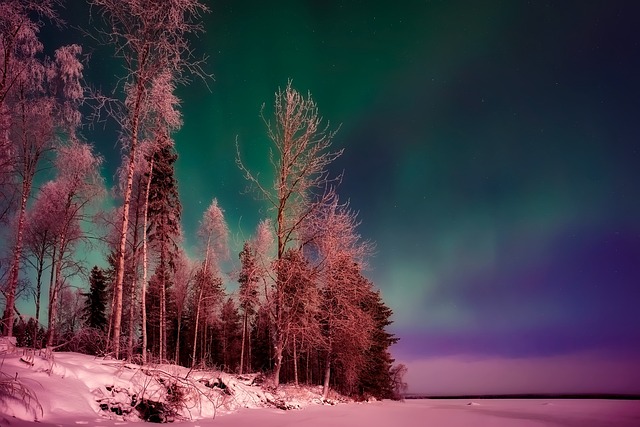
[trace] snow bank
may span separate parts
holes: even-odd
[[[5,379],[16,379],[15,385],[26,390],[16,398],[6,396],[0,400],[0,412],[5,421],[14,418],[29,421],[68,420],[104,418],[119,421],[135,421],[161,407],[166,410],[155,420],[166,421],[212,419],[219,415],[238,411],[243,408],[255,408],[274,407],[284,409],[298,409],[314,403],[321,405],[320,388],[299,388],[284,386],[276,392],[270,392],[255,384],[255,375],[236,376],[217,371],[192,370],[174,365],[141,366],[120,361],[94,357],[76,353],[62,353],[30,352],[21,350],[4,356],[2,371]],[[167,409],[174,410],[168,416]]]

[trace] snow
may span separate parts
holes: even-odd
[[[259,425],[263,427],[278,426],[365,426],[372,427],[394,425],[456,427],[468,426],[519,427],[549,426],[586,427],[640,427],[640,401],[631,400],[563,399],[472,399],[424,399],[401,402],[338,403],[331,405],[323,404],[319,398],[320,388],[281,387],[278,393],[272,393],[252,384],[253,376],[240,377],[213,371],[191,371],[186,368],[165,365],[142,368],[136,365],[74,353],[31,354],[21,351],[4,356],[1,368],[3,379],[17,379],[34,395],[27,405],[0,394],[0,427],[35,427],[82,426],[109,427],[137,423],[141,420],[132,414],[119,415],[100,409],[100,403],[129,405],[133,394],[160,401],[166,401],[166,387],[155,379],[162,378],[165,383],[175,381],[190,385],[193,389],[183,397],[186,403],[177,416],[174,425],[195,427]],[[212,388],[204,386],[221,380],[228,387],[229,393],[218,387]],[[273,401],[297,409],[285,411],[274,408]]]

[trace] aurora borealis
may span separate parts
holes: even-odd
[[[207,85],[197,80],[178,92],[183,101],[184,127],[175,137],[178,154],[177,173],[183,207],[183,223],[187,245],[195,246],[197,222],[213,197],[217,197],[227,216],[236,249],[254,230],[263,206],[244,190],[246,185],[234,161],[236,137],[248,166],[268,175],[268,139],[259,114],[263,102],[268,116],[274,92],[291,78],[296,89],[311,92],[324,118],[340,129],[333,143],[346,151],[334,166],[334,173],[345,172],[339,192],[360,213],[362,237],[376,242],[377,250],[368,273],[396,315],[392,329],[402,341],[394,347],[394,357],[408,363],[443,357],[516,359],[569,356],[591,351],[614,359],[640,356],[640,61],[640,6],[633,2],[577,1],[432,1],[296,0],[271,2],[215,0],[207,2],[212,11],[204,17],[207,32],[194,42],[195,53],[209,56],[207,69],[216,76]],[[108,161],[105,175],[112,177],[120,157],[112,136],[96,129],[86,134]],[[94,52],[87,68],[87,79],[95,84],[105,73],[104,47]],[[413,391],[421,391],[420,385],[410,384]]]

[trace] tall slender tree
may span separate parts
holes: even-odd
[[[159,281],[159,356],[162,361],[166,360],[167,330],[167,297],[168,289],[174,281],[175,263],[178,252],[178,245],[181,234],[180,224],[181,208],[174,171],[174,166],[177,156],[172,144],[165,142],[153,153],[154,168],[151,177],[148,212],[149,222],[149,240],[156,250],[157,258],[156,276]]]
[[[194,271],[193,263],[181,249],[175,261],[175,282],[173,290],[173,302],[176,321],[176,326],[175,349],[174,360],[176,364],[180,364],[181,348],[181,334],[183,327],[183,319],[188,296],[190,292],[192,284]]]
[[[56,256],[53,261],[54,280],[49,291],[49,332],[47,345],[52,345],[55,336],[58,295],[63,283],[62,276],[63,259],[74,243],[71,232],[80,229],[79,224],[85,217],[86,208],[100,196],[104,189],[100,172],[102,158],[93,152],[92,148],[88,143],[72,142],[71,144],[60,147],[55,161],[58,177],[50,185],[55,194],[58,201],[56,207],[58,215],[57,222],[58,226],[55,238],[55,248]]]
[[[242,314],[242,331],[239,373],[242,374],[245,366],[245,352],[249,353],[248,348],[251,340],[247,339],[250,316],[254,314],[258,296],[258,291],[257,287],[260,279],[258,273],[258,266],[254,250],[251,242],[245,242],[242,250],[239,255],[241,264],[241,268],[238,280],[239,284],[238,297]]]
[[[260,196],[266,199],[275,213],[275,235],[277,246],[277,260],[281,260],[290,246],[300,246],[295,244],[305,218],[312,214],[322,202],[332,192],[326,190],[333,180],[329,177],[328,167],[343,151],[331,151],[332,139],[335,133],[329,130],[328,125],[323,125],[317,107],[310,94],[306,97],[297,92],[289,81],[285,89],[276,91],[274,106],[275,123],[262,116],[267,128],[267,133],[273,145],[271,163],[274,170],[274,180],[273,184],[261,180],[259,176],[251,172],[241,159],[240,148],[237,143],[237,163],[247,180],[254,185]],[[274,355],[275,359],[274,386],[278,387],[285,340],[285,284],[276,280],[273,298],[271,302],[274,327]]]
[[[218,205],[217,199],[214,198],[204,213],[198,233],[202,243],[204,255],[201,267],[195,281],[195,305],[194,342],[192,350],[192,366],[195,366],[196,360],[199,326],[203,301],[207,298],[211,303],[215,303],[221,294],[221,284],[217,279],[218,263],[228,257],[228,236],[229,232],[228,227],[224,218],[224,212]]]
[[[26,222],[27,204],[31,194],[34,179],[44,153],[56,147],[62,135],[73,141],[75,137],[75,130],[80,122],[79,105],[85,95],[80,81],[82,77],[82,65],[78,59],[82,49],[76,45],[65,46],[56,50],[54,59],[40,59],[36,56],[42,49],[42,45],[35,39],[30,38],[28,46],[23,46],[19,54],[24,64],[22,74],[15,77],[11,87],[3,102],[11,105],[9,137],[11,141],[14,165],[20,187],[18,218],[12,263],[7,288],[7,301],[3,321],[7,334],[11,335],[13,320],[15,296],[23,247],[24,230]]]
[[[185,83],[188,72],[202,76],[201,61],[193,59],[189,38],[191,34],[202,32],[203,28],[199,18],[208,8],[196,0],[91,0],[91,4],[98,7],[105,21],[105,28],[102,32],[106,42],[115,45],[116,55],[123,59],[124,73],[124,112],[116,114],[122,128],[123,140],[128,148],[127,178],[123,198],[122,222],[115,285],[115,304],[113,312],[113,351],[119,356],[126,240],[128,231],[129,212],[134,171],[140,141],[159,129],[153,113],[159,110],[158,106],[174,105],[163,99],[153,99],[152,90],[158,78],[169,73],[173,83]],[[174,129],[165,115],[168,126],[164,131]]]

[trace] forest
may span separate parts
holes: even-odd
[[[47,56],[40,34],[45,25],[65,26],[60,14],[62,0],[0,0],[0,281],[3,336],[14,337],[18,346],[105,355],[142,364],[173,363],[195,368],[213,367],[235,373],[259,372],[273,389],[281,383],[322,384],[325,398],[331,388],[351,396],[392,398],[402,382],[403,365],[394,366],[389,347],[398,340],[387,330],[393,313],[365,273],[375,245],[358,234],[359,215],[338,197],[340,177],[331,175],[329,165],[343,153],[331,145],[336,131],[324,122],[311,95],[297,91],[290,80],[261,113],[270,147],[271,176],[253,172],[242,159],[249,148],[236,143],[236,164],[252,190],[246,197],[258,197],[270,206],[239,254],[230,254],[229,231],[223,207],[214,198],[202,214],[198,233],[199,249],[194,255],[184,249],[179,188],[174,169],[178,157],[173,138],[182,125],[181,102],[175,92],[194,79],[208,79],[203,59],[193,49],[190,40],[204,31],[201,17],[211,11],[199,0],[88,0],[94,17],[85,32],[108,48],[120,66],[117,86],[106,92],[86,83],[83,74],[87,59],[80,44],[56,46],[53,56]],[[91,142],[87,124],[105,120],[116,126],[123,160],[111,189],[105,184],[104,159]],[[101,254],[103,267],[87,263],[87,252]],[[229,275],[222,269],[228,262],[235,266]],[[104,208],[106,197],[114,200],[111,208]]]

